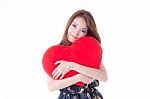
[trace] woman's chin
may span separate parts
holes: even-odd
[[[68,39],[72,44],[75,40],[76,42],[76,39],[72,37],[69,39]]]
[[[76,40],[68,40],[72,43]]]

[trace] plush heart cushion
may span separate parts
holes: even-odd
[[[102,49],[99,43],[95,38],[91,37],[82,37],[78,39],[71,45],[69,46],[57,45],[49,47],[43,56],[43,60],[42,61],[44,69],[48,75],[52,77],[52,75],[51,75],[53,71],[58,65],[54,65],[55,62],[59,60],[63,60],[75,62],[82,65],[94,68],[100,68],[100,65],[102,57]],[[67,78],[75,75],[79,73],[78,72],[71,70],[71,71],[67,73],[64,77],[65,78]],[[79,82],[75,84],[83,87],[84,83],[80,82]]]

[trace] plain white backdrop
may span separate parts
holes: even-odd
[[[47,87],[46,76],[47,76],[43,69],[42,64],[42,58],[44,53],[49,46],[59,43],[61,39],[67,22],[69,17],[76,11],[80,9],[84,9],[90,11],[93,15],[95,19],[97,26],[98,30],[102,40],[103,54],[103,62],[107,70],[109,79],[106,83],[100,82],[100,86],[98,88],[103,95],[105,99],[150,99],[149,93],[150,91],[150,81],[149,77],[150,73],[150,62],[149,64],[150,56],[150,39],[150,1],[148,0],[94,0],[50,0],[1,0],[0,3],[0,99],[56,99],[59,93],[58,91],[50,92]]]

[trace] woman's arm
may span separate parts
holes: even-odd
[[[70,62],[62,60],[58,61],[54,64],[59,64],[57,68],[53,71],[52,76],[53,74],[53,78],[57,79],[59,76],[61,80],[67,72],[68,73],[70,70],[73,70],[85,75],[93,78],[94,79],[100,80],[101,81],[106,82],[107,80],[108,79],[106,70],[103,64],[104,63],[101,63],[100,68],[101,69],[97,69],[82,65],[79,64],[74,62]]]
[[[75,65],[72,65],[72,70],[74,70],[85,75],[93,78],[101,81],[106,82],[108,79],[107,73],[103,63],[101,64],[100,69],[91,68],[86,66],[85,66],[75,63]]]
[[[92,82],[94,80],[92,78],[82,74],[77,74],[77,75],[67,78],[60,80],[55,80],[49,76],[47,76],[47,80],[48,88],[50,91],[57,90],[67,87],[81,81],[84,83],[88,84]]]

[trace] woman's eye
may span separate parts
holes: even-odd
[[[74,24],[71,25],[76,28],[76,25]]]
[[[85,30],[80,30],[84,33],[87,33],[87,31]]]

